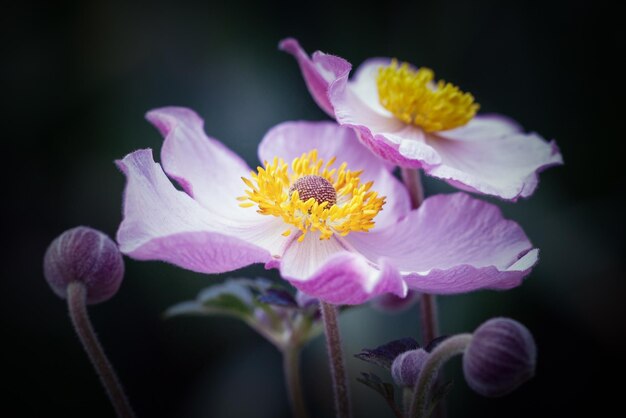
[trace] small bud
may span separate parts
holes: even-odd
[[[404,298],[398,296],[391,293],[384,294],[373,299],[371,303],[374,308],[382,312],[397,313],[404,311],[411,307],[419,298],[419,293],[412,290],[409,290],[407,294]]]
[[[418,376],[422,369],[423,365],[428,357],[428,353],[423,349],[418,349],[407,351],[397,356],[393,362],[391,369],[392,376],[395,383],[400,386],[413,387],[417,380]]]
[[[44,276],[54,292],[60,297],[65,299],[67,295],[67,286],[75,280],[85,284],[87,295],[86,300],[88,304],[95,304],[109,299],[119,290],[124,272],[124,263],[120,252],[116,244],[104,233],[88,227],[81,226],[66,231],[56,238],[49,246],[44,257]]]
[[[495,318],[487,321],[477,328],[463,358],[463,368],[466,381],[473,390],[486,397],[498,397],[510,393],[534,375],[536,360],[536,347],[533,337],[527,328],[519,322],[506,318]]]

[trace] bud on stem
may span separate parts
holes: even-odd
[[[476,392],[487,397],[498,397],[510,393],[534,375],[537,354],[534,340],[528,329],[519,322],[506,318],[494,318],[484,323],[475,331],[473,339],[464,356],[463,367],[465,378],[469,386]]]
[[[87,312],[87,304],[95,304],[109,299],[116,294],[121,284],[124,272],[123,258],[116,244],[104,233],[88,227],[77,227],[64,232],[51,243],[44,256],[44,276],[54,292],[61,298],[67,299],[70,318],[76,332],[95,370],[98,375],[119,418],[134,418],[134,413],[128,402],[118,378],[95,333]]]

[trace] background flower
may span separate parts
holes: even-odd
[[[42,278],[41,258],[52,239],[73,225],[88,224],[113,235],[121,220],[123,177],[111,162],[131,149],[161,146],[162,140],[142,117],[146,109],[181,102],[203,114],[213,134],[250,164],[256,163],[258,140],[272,126],[284,120],[328,118],[307,94],[293,58],[276,50],[277,41],[289,35],[297,36],[305,46],[331,51],[359,63],[372,56],[397,56],[414,63],[428,62],[445,80],[452,80],[480,98],[481,111],[514,115],[523,125],[559,141],[568,166],[547,172],[533,198],[510,205],[498,203],[506,217],[518,221],[542,252],[542,260],[522,287],[502,293],[482,292],[440,298],[442,329],[451,334],[474,329],[490,317],[504,315],[521,321],[534,333],[540,352],[535,379],[519,391],[499,400],[485,400],[460,383],[453,389],[449,416],[526,418],[536,413],[535,406],[541,404],[549,414],[575,416],[585,409],[604,416],[621,408],[621,387],[601,385],[624,360],[626,332],[622,318],[625,281],[623,197],[624,169],[619,147],[622,142],[617,91],[599,86],[605,80],[617,83],[621,76],[616,54],[605,54],[605,49],[620,51],[621,15],[599,3],[558,0],[537,5],[531,2],[495,2],[490,0],[372,4],[361,2],[358,8],[330,1],[304,13],[300,4],[285,3],[273,8],[264,3],[233,0],[219,5],[206,3],[114,1],[63,3],[8,2],[1,19],[6,39],[1,70],[5,98],[4,151],[5,193],[2,208],[2,328],[7,341],[5,355],[21,367],[8,369],[2,395],[5,408],[21,408],[22,415],[111,418],[108,402],[89,366],[76,360],[84,356],[67,321],[67,313]],[[126,261],[126,278],[114,300],[94,308],[90,313],[140,417],[222,417],[259,415],[258,403],[265,402],[268,418],[289,417],[278,356],[274,348],[237,321],[182,318],[178,321],[163,321],[160,314],[170,305],[191,298],[215,280],[163,263]],[[418,332],[415,307],[396,317],[359,307],[341,317],[347,354]],[[316,416],[331,415],[330,393],[318,381],[328,381],[324,342],[319,338],[304,351],[304,381]],[[386,405],[353,381],[356,415],[387,414]],[[425,176],[426,193],[453,192],[444,182]],[[363,362],[348,357],[351,376],[357,376]],[[249,277],[266,274],[260,265],[241,273]],[[608,366],[599,368],[581,358],[602,358]],[[251,402],[240,402],[240,393],[247,393]],[[464,377],[448,374],[458,382]]]
[[[505,117],[497,115],[475,115],[478,106],[470,94],[460,91],[454,86],[441,82],[436,91],[451,90],[451,99],[434,98],[428,83],[437,85],[430,69],[420,68],[418,72],[406,63],[401,65],[388,58],[370,58],[358,67],[348,80],[351,66],[345,59],[317,51],[310,58],[294,38],[286,38],[278,46],[296,58],[310,93],[321,108],[342,125],[354,128],[362,142],[381,158],[406,168],[421,168],[429,175],[440,178],[461,189],[492,195],[511,200],[530,196],[538,185],[538,173],[551,166],[562,164],[563,160],[554,140],[548,143],[537,134],[525,134],[517,123]],[[461,112],[459,118],[451,118],[456,112]],[[424,108],[411,109],[421,103]],[[426,85],[418,83],[421,78]]]

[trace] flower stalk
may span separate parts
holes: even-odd
[[[283,366],[286,385],[290,402],[292,409],[292,416],[295,418],[309,418],[306,410],[302,388],[300,372],[300,346],[295,347],[287,347],[282,351],[283,359]]]
[[[439,336],[438,323],[437,302],[434,294],[422,294],[420,298],[421,325],[422,329],[422,341],[426,344]]]
[[[421,318],[422,340],[423,344],[427,344],[438,336],[438,321],[436,300],[434,295],[424,293],[420,295],[420,308]],[[420,177],[420,172],[416,169],[401,168],[401,173],[403,181],[406,186],[409,193],[411,204],[411,209],[418,209],[424,200],[424,192]]]
[[[409,410],[408,418],[427,418],[429,414],[429,399],[433,388],[437,380],[440,368],[443,364],[456,355],[461,354],[465,351],[473,337],[472,334],[459,334],[445,340],[432,351],[424,364],[416,382],[413,392],[414,397]]]
[[[411,208],[415,209],[419,208],[424,200],[424,192],[419,171],[418,169],[401,168],[401,177],[409,192],[411,204]]]
[[[321,301],[320,304],[326,337],[327,347],[329,357],[335,404],[336,418],[349,418],[352,416],[350,402],[350,397],[346,369],[341,344],[338,322],[338,317],[337,306]]]
[[[122,388],[121,384],[96,335],[88,315],[86,306],[87,290],[85,284],[77,281],[72,281],[67,287],[67,298],[70,317],[77,334],[95,370],[99,377],[116,412],[118,418],[134,418],[135,415]]]

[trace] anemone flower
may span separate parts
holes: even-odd
[[[128,179],[124,196],[123,220],[116,235],[122,252],[138,260],[162,260],[196,272],[223,273],[256,263],[280,270],[281,276],[303,292],[333,304],[359,304],[385,292],[404,297],[409,288],[424,292],[444,294],[466,292],[484,288],[505,289],[517,286],[536,262],[538,254],[518,225],[503,218],[498,208],[462,193],[429,197],[418,210],[411,211],[407,192],[385,164],[356,139],[354,131],[331,122],[289,122],[278,125],[268,132],[259,147],[259,157],[263,164],[253,171],[236,155],[219,142],[205,135],[202,120],[192,110],[171,107],[150,111],[146,116],[165,137],[160,164],[155,163],[150,149],[135,151],[117,163]],[[169,178],[175,180],[183,190],[177,189]]]
[[[308,88],[317,104],[340,124],[354,128],[362,142],[378,155],[391,163],[407,168],[422,168],[428,175],[439,178],[460,189],[495,196],[509,200],[530,196],[537,187],[539,172],[551,166],[562,164],[562,158],[555,141],[547,142],[536,133],[525,134],[519,125],[510,119],[499,115],[476,115],[479,108],[472,95],[445,81],[434,82],[434,72],[427,68],[419,68],[387,58],[373,58],[364,62],[349,80],[351,64],[344,59],[317,51],[310,58],[295,39],[287,38],[280,43],[280,48],[296,57]]]

